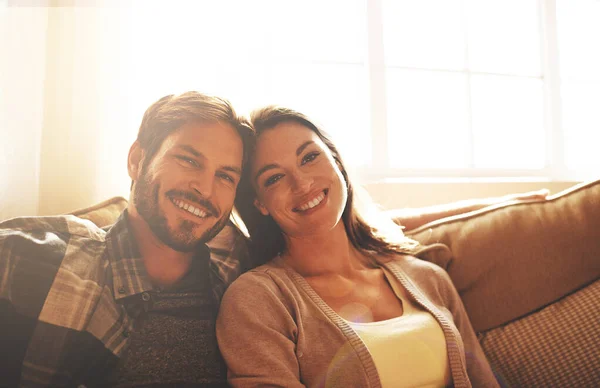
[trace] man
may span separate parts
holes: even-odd
[[[244,150],[252,130],[226,100],[189,91],[179,96],[165,96],[147,109],[128,158],[128,170],[132,183],[129,205],[114,226],[105,231],[88,222],[71,216],[19,218],[0,223],[0,386],[72,386],[225,385],[226,371],[217,349],[214,326],[219,301],[225,288],[243,269],[244,238],[228,222],[242,170]],[[205,244],[211,240],[211,250]]]

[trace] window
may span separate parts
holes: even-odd
[[[312,117],[333,135],[347,161],[365,181],[386,178],[409,177],[522,177],[561,179],[591,179],[600,165],[600,157],[595,156],[596,144],[600,144],[600,25],[600,0],[308,0],[301,2],[267,0],[231,1],[181,3],[164,7],[134,6],[130,11],[129,85],[141,111],[159,95],[192,89],[223,95],[244,111],[266,104],[276,103],[294,108]]]
[[[562,107],[562,132],[564,136],[564,156],[565,168],[576,175],[589,176],[597,175],[600,168],[600,157],[598,151],[598,144],[600,144],[600,41],[600,1],[594,0],[585,0],[571,1],[559,0],[557,4],[557,20],[560,77],[560,92]]]

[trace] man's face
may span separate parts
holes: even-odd
[[[194,250],[198,244],[206,242],[216,235],[227,222],[233,206],[236,190],[240,177],[242,166],[243,145],[240,136],[231,125],[219,123],[192,123],[185,125],[167,137],[156,154],[150,162],[144,160],[142,169],[133,189],[133,201],[139,214],[147,223],[154,234],[166,245],[177,251],[186,252]]]

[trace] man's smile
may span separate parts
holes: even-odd
[[[186,211],[190,214],[202,219],[207,218],[212,215],[198,205],[193,205],[190,203],[180,199],[170,198],[171,202],[182,210]]]

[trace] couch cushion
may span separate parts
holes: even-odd
[[[69,214],[71,214],[91,221],[100,227],[104,227],[113,224],[126,207],[129,201],[122,197],[114,197],[87,208],[77,210]]]
[[[600,387],[600,324],[599,320],[600,280],[530,315],[487,332],[481,336],[480,341],[483,348],[490,361],[503,380],[513,387]]]
[[[526,202],[514,202],[490,207],[474,212],[437,221],[411,231],[406,234],[424,244],[443,243],[451,249],[451,258],[438,263],[448,271],[460,294],[476,331],[482,331],[498,326],[534,311],[600,278],[600,179],[586,184],[581,184],[543,200]]]

